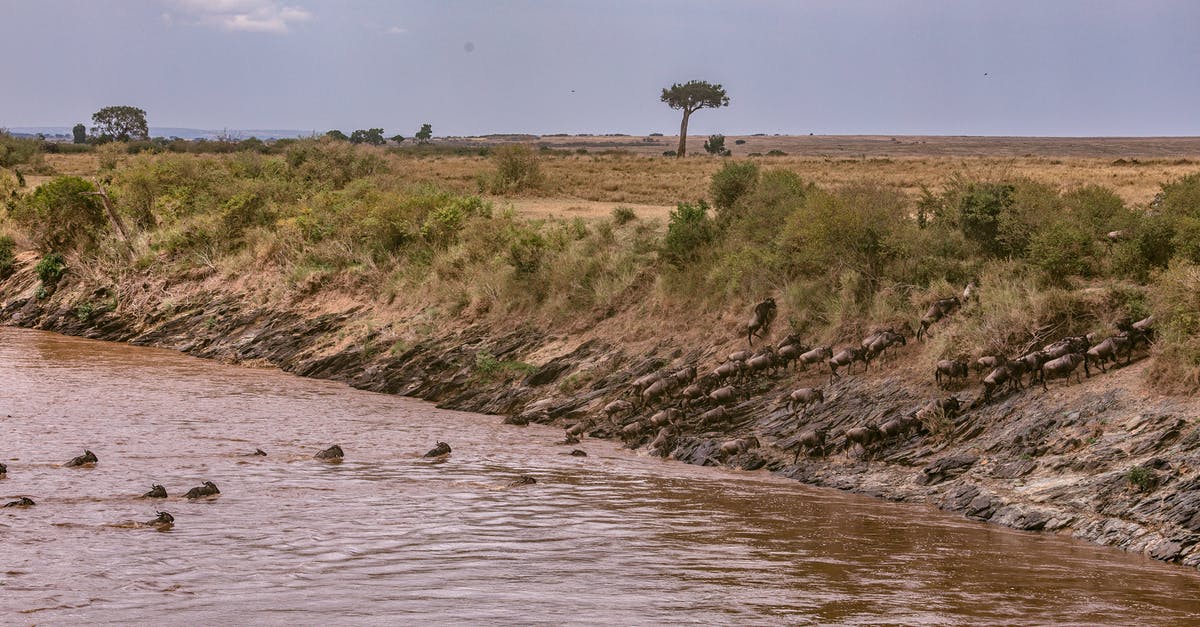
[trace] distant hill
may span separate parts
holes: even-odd
[[[231,129],[213,130],[173,127],[150,127],[150,136],[155,137],[177,137],[190,140],[197,139],[207,139],[214,140],[223,137],[242,139],[253,137],[260,139],[272,139],[306,137],[313,135],[315,131],[309,130],[283,129]],[[42,134],[48,137],[57,136],[72,137],[72,127],[66,126],[48,126],[44,127],[14,127],[7,129],[14,135],[27,135],[31,136]]]

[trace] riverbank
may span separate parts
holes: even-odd
[[[855,371],[828,385],[826,372],[814,366],[802,375],[786,369],[741,386],[746,395],[727,407],[728,419],[709,425],[695,420],[698,409],[678,420],[667,455],[685,462],[765,469],[808,483],[904,502],[924,503],[1008,527],[1064,534],[1192,567],[1200,566],[1200,433],[1196,400],[1150,392],[1142,380],[1145,358],[1081,382],[1051,382],[1049,393],[1033,388],[1008,394],[928,429],[887,440],[867,453],[844,443],[846,429],[907,414],[943,395],[917,357],[920,348],[911,343],[868,372]],[[660,310],[662,321],[646,321],[647,305],[631,300],[568,328],[448,320],[423,312],[397,311],[370,299],[297,297],[286,303],[261,298],[249,279],[241,285],[202,278],[166,283],[148,271],[127,273],[116,285],[100,286],[69,272],[53,293],[45,295],[34,268],[36,254],[19,255],[15,272],[0,285],[0,323],[105,340],[169,348],[196,356],[252,366],[271,366],[302,376],[343,381],[356,388],[428,399],[448,408],[508,416],[508,420],[581,427],[590,437],[616,437],[620,428],[650,417],[651,410],[605,419],[603,407],[626,394],[632,380],[650,372],[694,366],[701,373],[709,371],[746,342],[728,316],[701,313],[688,321],[680,312]],[[805,385],[824,386],[825,403],[791,418],[778,401],[786,392]],[[796,438],[816,424],[830,428],[829,455],[793,458]],[[763,445],[726,458],[718,452],[724,442],[753,435]],[[643,451],[656,433],[646,427],[628,440]],[[978,398],[975,382],[956,393],[969,404]]]

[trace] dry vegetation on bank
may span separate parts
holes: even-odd
[[[836,342],[878,325],[916,320],[931,300],[957,292],[969,279],[980,281],[980,306],[942,325],[921,354],[922,361],[1001,350],[1014,355],[1036,335],[1110,331],[1116,319],[1155,313],[1163,332],[1149,376],[1164,390],[1193,392],[1200,383],[1200,329],[1195,321],[1200,251],[1200,167],[1188,159],[978,158],[924,157],[862,158],[777,157],[733,160],[548,152],[513,146],[485,157],[393,151],[327,140],[292,141],[272,154],[249,150],[224,154],[131,153],[118,143],[88,154],[39,154],[21,162],[44,177],[19,188],[13,162],[0,175],[0,191],[7,200],[1,229],[44,257],[45,279],[65,270],[64,297],[80,311],[136,305],[122,285],[188,283],[241,291],[265,304],[287,306],[366,302],[414,333],[469,321],[542,325],[572,333],[608,333],[617,341],[699,341],[717,332],[733,334],[749,303],[772,293],[787,324],[815,341]],[[88,194],[101,181],[133,235],[128,247],[115,235],[98,196]],[[47,280],[44,297],[53,297],[54,281]],[[0,239],[0,272],[7,248]]]

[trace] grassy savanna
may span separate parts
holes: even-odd
[[[510,147],[482,156],[364,147],[331,140],[303,140],[265,149],[213,154],[131,152],[114,143],[89,154],[41,154],[0,174],[6,205],[3,228],[22,250],[66,255],[66,278],[41,294],[77,310],[94,311],[96,294],[106,294],[104,307],[166,307],[197,289],[238,293],[263,305],[328,310],[369,302],[377,324],[399,329],[397,339],[473,322],[507,329],[518,323],[638,345],[670,338],[681,344],[734,340],[750,304],[770,294],[780,303],[781,322],[815,342],[841,343],[883,324],[914,323],[933,299],[958,293],[970,279],[980,283],[980,303],[945,322],[918,354],[921,361],[999,351],[1013,356],[1048,335],[1111,331],[1116,320],[1155,313],[1162,331],[1150,377],[1164,389],[1193,391],[1200,382],[1200,331],[1194,321],[1200,237],[1200,164],[1185,156],[1143,158],[1055,157],[780,157],[675,159],[614,153],[600,155]],[[127,244],[117,235],[92,188],[101,183],[132,234]],[[45,179],[20,188],[14,170],[33,165]]]

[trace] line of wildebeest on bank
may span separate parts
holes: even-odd
[[[637,447],[649,439],[649,451],[665,456],[672,451],[676,437],[688,431],[732,430],[739,418],[731,407],[753,397],[755,385],[791,370],[802,372],[813,366],[827,366],[831,387],[859,361],[867,372],[873,363],[882,364],[886,350],[906,345],[909,335],[921,340],[929,335],[931,326],[971,303],[978,304],[979,291],[973,281],[959,295],[932,302],[915,330],[908,324],[878,328],[855,344],[839,348],[807,345],[793,332],[774,345],[753,349],[754,339],[766,336],[778,310],[773,297],[756,304],[745,328],[749,348],[731,353],[710,371],[701,372],[696,363],[650,373],[632,380],[621,397],[603,406],[603,419],[630,446]],[[973,360],[962,358],[937,361],[932,377],[940,388],[966,384],[973,369],[977,374],[983,390],[971,405],[953,395],[930,400],[919,408],[879,424],[872,419],[842,431],[843,450],[859,449],[867,457],[875,444],[916,433],[931,433],[968,410],[992,401],[995,395],[1040,383],[1045,391],[1047,380],[1079,377],[1080,366],[1089,378],[1093,364],[1105,373],[1107,363],[1118,363],[1123,354],[1128,365],[1137,346],[1149,346],[1154,334],[1152,316],[1136,322],[1124,319],[1116,323],[1116,332],[1095,344],[1095,334],[1065,337],[1012,358],[1002,354],[985,355]],[[816,403],[825,403],[825,390],[820,387],[801,387],[781,397],[777,403],[792,420]],[[802,452],[826,455],[830,425],[812,427],[793,438],[796,460]],[[724,442],[719,448],[717,462],[760,446],[755,435]],[[567,427],[565,443],[569,444],[596,427],[597,418],[588,418]]]

